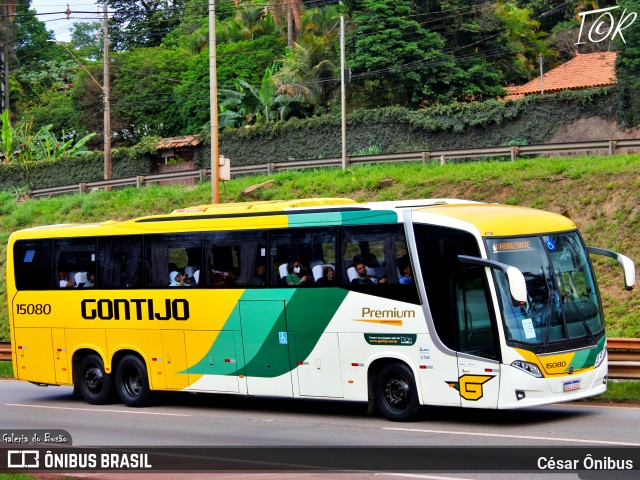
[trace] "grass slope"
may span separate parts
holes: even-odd
[[[640,258],[640,154],[621,156],[518,160],[514,162],[488,161],[440,166],[436,163],[400,163],[350,167],[345,171],[333,169],[281,173],[271,176],[243,177],[221,185],[221,202],[242,201],[241,193],[246,187],[270,180],[275,181],[267,187],[257,190],[253,198],[259,200],[316,197],[348,197],[358,201],[448,197],[526,206],[558,212],[567,212],[580,228],[588,244],[618,251],[631,257],[637,263]],[[6,243],[11,231],[46,224],[122,220],[149,214],[166,213],[174,209],[211,202],[211,185],[206,183],[194,187],[182,186],[131,188],[109,192],[97,192],[28,200],[16,199],[16,193],[0,191],[0,340],[9,340],[7,304],[5,281]],[[604,304],[609,336],[640,337],[640,296],[636,292],[624,292],[621,271],[614,261],[593,256]]]

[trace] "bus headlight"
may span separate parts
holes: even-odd
[[[544,378],[538,366],[534,364],[519,360],[515,360],[517,361],[512,362],[511,366],[518,369],[523,371],[537,378]]]
[[[595,361],[594,368],[598,368],[603,362],[606,357],[606,348],[605,348],[598,354]]]

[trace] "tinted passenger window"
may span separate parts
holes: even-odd
[[[294,229],[272,232],[270,238],[270,251],[271,265],[270,272],[272,276],[271,285],[278,286],[313,286],[324,276],[325,266],[335,271],[336,265],[336,244],[337,228],[314,228],[312,229]],[[325,286],[334,286],[324,281],[319,284]]]
[[[419,298],[415,282],[413,278],[413,268],[409,257],[403,224],[350,227],[341,228],[341,240],[340,245],[341,267],[340,281],[341,285],[352,290],[373,295],[419,304]]]
[[[142,236],[133,237],[98,237],[98,272],[96,286],[100,288],[134,288],[142,286]]]
[[[18,290],[47,290],[53,288],[53,240],[37,240],[35,241],[19,241],[15,243],[13,252],[14,262],[14,267],[16,286]]]
[[[187,233],[189,234],[151,235],[146,237],[145,265],[147,278],[146,282],[148,287],[167,287],[171,286],[196,287],[199,283],[199,276],[202,264],[202,238],[200,234]]]
[[[200,282],[203,286],[213,288],[228,288],[265,287],[267,283],[266,233],[261,231],[233,232],[222,232],[205,233],[205,270],[201,276]]]
[[[55,240],[54,267],[54,272],[58,281],[58,288],[95,288],[96,280],[96,238],[77,238],[75,239],[63,239]]]

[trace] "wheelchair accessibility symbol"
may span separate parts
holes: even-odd
[[[279,343],[282,344],[288,344],[288,341],[287,332],[279,332]]]

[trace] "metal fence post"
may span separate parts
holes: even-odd
[[[275,168],[275,163],[271,162],[269,163],[267,163],[267,172],[268,174],[272,174],[275,172],[276,166]]]
[[[512,146],[511,149],[511,161],[516,161],[519,151],[519,147],[517,146]]]
[[[423,151],[421,161],[422,159],[422,163],[427,163],[430,159],[431,155],[429,151]]]
[[[613,140],[610,140],[609,143],[608,151],[608,155],[613,155],[617,153],[617,141]]]
[[[136,176],[136,186],[137,188],[141,188],[144,185],[144,181],[145,177],[143,176]]]
[[[80,183],[79,184],[79,193],[86,193],[87,191],[87,183],[83,182],[82,182]]]
[[[208,176],[208,170],[206,169],[201,169],[199,173],[200,177],[200,182],[205,182]]]

